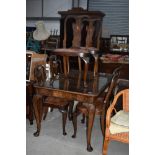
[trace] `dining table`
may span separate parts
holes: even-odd
[[[99,73],[95,76],[94,77],[94,72],[88,71],[86,80],[87,82],[87,87],[84,86],[84,81],[83,76],[84,72],[83,71],[75,70],[71,70],[68,74],[68,76],[61,75],[60,74],[58,78],[54,79],[49,79],[40,84],[37,83],[33,85],[34,87],[35,92],[33,98],[33,105],[37,128],[34,134],[35,137],[39,136],[41,129],[42,115],[44,103],[42,102],[44,97],[49,97],[51,96],[63,98],[67,99],[69,101],[76,101],[89,103],[89,120],[88,124],[89,124],[87,131],[87,141],[89,145],[91,142],[91,136],[94,119],[95,111],[95,102],[97,98],[101,95],[101,93],[107,89],[112,79],[112,74],[108,73]],[[75,102],[71,102],[72,105]]]

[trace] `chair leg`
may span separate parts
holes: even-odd
[[[104,125],[104,119],[102,115],[100,117],[100,124],[103,137],[104,137],[104,132],[105,134],[104,130],[105,132]]]
[[[86,136],[87,134],[87,151],[92,152],[93,150],[92,146],[91,145],[91,136],[93,124],[94,123],[95,111],[94,109],[90,107],[88,117],[88,126],[86,132],[87,130]]]
[[[67,116],[67,112],[69,111],[65,111],[63,112],[62,113],[62,121],[63,131],[63,135],[67,135],[65,128],[66,124]]]
[[[70,121],[73,119],[73,112],[74,102],[75,101],[69,103],[69,104],[68,117]]]
[[[45,120],[48,112],[48,107],[44,107],[44,113],[43,120]]]
[[[104,141],[102,152],[102,155],[107,155],[108,146],[109,142],[109,139],[107,138],[105,138]]]
[[[72,134],[72,138],[76,138],[77,128],[77,118],[78,114],[76,110],[73,114],[73,119],[72,120],[74,131],[73,136]]]
[[[53,112],[53,108],[52,109],[51,107],[50,112]]]
[[[82,116],[81,123],[83,123],[84,125],[85,121],[85,115],[83,114]]]

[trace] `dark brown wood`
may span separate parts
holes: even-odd
[[[97,99],[94,103],[95,104],[95,110],[92,110],[94,107],[88,103],[84,102],[84,103],[79,102],[76,107],[76,109],[74,113],[73,114],[73,119],[74,135],[73,133],[72,138],[74,138],[76,137],[77,127],[77,116],[81,113],[84,115],[82,116],[86,116],[88,121],[87,120],[88,125],[87,130],[87,149],[89,152],[93,151],[93,149],[91,145],[91,130],[88,130],[88,128],[92,129],[94,119],[95,115],[99,115],[101,118],[100,117],[101,123],[101,129],[104,137],[104,132],[105,114],[106,110],[109,105],[109,101],[112,94],[113,88],[115,87],[120,74],[120,68],[119,68],[113,72],[113,77],[109,86],[108,91],[107,93],[103,92],[103,94],[99,97]],[[93,88],[95,89],[94,86]],[[83,120],[84,122],[84,117]]]
[[[33,124],[34,116],[33,109],[33,105],[32,101],[34,92],[33,87],[33,86],[32,82],[26,82],[26,115],[30,122],[30,126],[31,125]]]
[[[80,76],[81,73],[78,71],[71,71],[67,78],[61,78],[53,81],[51,85],[51,81],[47,81],[42,85],[41,86],[36,84],[34,86],[35,90],[35,94],[33,99],[34,110],[36,119],[37,127],[37,131],[33,134],[38,137],[40,132],[41,126],[42,109],[43,105],[42,99],[44,96],[51,97],[62,97],[68,100],[74,100],[84,102],[86,102],[90,104],[90,113],[94,113],[96,107],[95,106],[95,101],[100,94],[109,86],[112,76],[111,74],[98,74],[98,75],[94,77],[93,72],[88,72],[87,83],[88,87],[84,87],[84,85],[83,80],[79,79],[79,77],[83,77],[83,75]],[[87,140],[90,141],[91,132],[93,124],[93,115],[91,120],[90,118],[89,126],[88,124]],[[94,90],[94,86],[96,87]],[[80,83],[78,82],[81,81]],[[67,81],[67,86],[66,84]]]
[[[95,60],[94,65],[94,75],[95,77],[98,72],[98,51],[97,49],[92,47],[90,48],[81,47],[77,48],[78,47],[74,48],[60,48],[56,49],[51,52],[52,53],[56,55],[63,56],[63,60],[64,74],[66,77],[69,73],[70,66],[69,63],[69,57],[78,57],[79,69],[80,72],[81,70],[81,61],[82,59],[84,63],[84,77],[83,77],[85,85],[83,86],[87,87],[86,79],[87,77],[88,67],[89,63],[89,59],[90,55],[94,55],[93,56]],[[81,57],[81,60],[80,59]]]
[[[81,46],[90,47],[95,47],[99,48],[101,32],[102,18],[106,15],[102,12],[98,11],[91,11],[85,10],[81,8],[72,8],[71,10],[65,11],[61,11],[57,12],[61,15],[60,26],[60,47],[66,48],[71,47],[77,47]],[[74,34],[77,30],[79,33]],[[73,26],[74,24],[75,26],[75,27]],[[87,33],[90,32],[92,33]]]
[[[105,63],[101,61],[99,61],[99,72],[112,73],[114,69],[120,66],[122,66],[120,77],[121,78],[125,79],[129,79],[129,63],[121,63],[113,62]]]

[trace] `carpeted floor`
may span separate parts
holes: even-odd
[[[100,127],[99,117],[96,117],[95,120],[92,135],[92,142],[93,152],[87,152],[86,147],[86,129],[85,124],[80,124],[81,116],[78,117],[78,125],[77,136],[74,140],[71,136],[73,133],[72,121],[67,121],[66,129],[67,133],[66,137],[62,135],[62,120],[61,113],[56,110],[52,111],[54,112],[49,112],[47,116],[45,121],[42,122],[42,127],[41,132],[39,137],[34,137],[33,134],[34,133],[36,129],[36,125],[35,120],[33,125],[30,125],[28,119],[26,122],[26,147],[27,155],[101,155],[103,139]],[[128,155],[129,153],[129,145],[113,141],[111,141],[109,145],[108,151],[108,155]]]

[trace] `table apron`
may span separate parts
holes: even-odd
[[[85,94],[78,93],[66,91],[62,90],[64,91],[56,90],[52,89],[54,90],[42,88],[35,88],[35,94],[37,94],[43,96],[48,96],[61,97],[71,100],[75,100],[83,102],[86,102],[92,104],[94,103],[98,96],[94,96]]]

